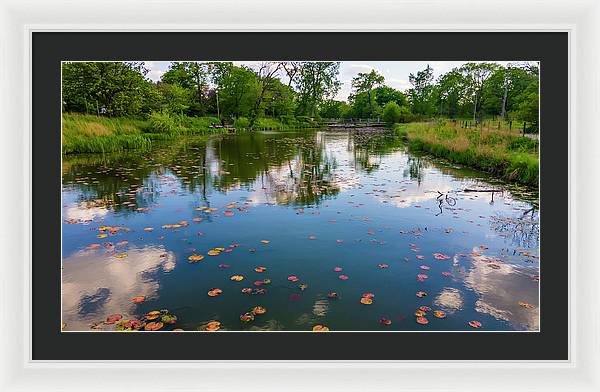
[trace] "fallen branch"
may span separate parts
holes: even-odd
[[[503,192],[503,190],[501,189],[472,189],[466,188],[468,189],[464,189],[464,192]]]

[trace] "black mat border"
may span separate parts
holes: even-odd
[[[146,32],[131,33],[35,32],[32,37],[33,95],[33,315],[32,336],[33,360],[350,360],[568,360],[568,38],[567,32],[485,33],[155,33]],[[269,333],[176,334],[60,333],[60,227],[61,223],[60,182],[60,60],[172,60],[349,60],[393,61],[541,60],[541,127],[542,131],[541,160],[541,209],[543,213],[541,232],[542,283],[541,288],[541,332],[537,333],[450,333],[338,333],[320,334],[287,332]]]

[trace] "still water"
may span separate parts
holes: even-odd
[[[63,232],[62,315],[64,331],[109,331],[126,328],[141,329],[150,322],[162,331],[219,329],[223,331],[310,331],[318,324],[332,331],[534,331],[539,329],[539,216],[536,193],[499,182],[481,173],[407,151],[401,140],[392,135],[342,131],[305,131],[224,135],[203,139],[182,139],[144,151],[133,151],[117,154],[64,156],[63,161]],[[471,190],[500,189],[504,192],[467,192]],[[162,315],[154,317],[151,311],[162,311]],[[123,320],[141,320],[126,325]]]

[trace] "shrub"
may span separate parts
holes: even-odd
[[[389,124],[393,124],[399,122],[401,115],[401,111],[400,107],[396,102],[390,101],[384,106],[383,110],[383,114],[382,116],[384,121]]]

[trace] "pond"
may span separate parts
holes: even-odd
[[[142,151],[128,151],[120,154],[72,155],[63,156],[62,310],[63,332],[139,328],[140,324],[123,325],[123,320],[153,321],[161,331],[219,329],[223,331],[312,331],[318,324],[334,331],[539,331],[539,215],[536,191],[505,184],[487,175],[408,151],[400,138],[386,132],[334,131],[306,131],[296,132],[263,132],[181,139]],[[152,311],[163,311],[160,316],[147,315]]]

